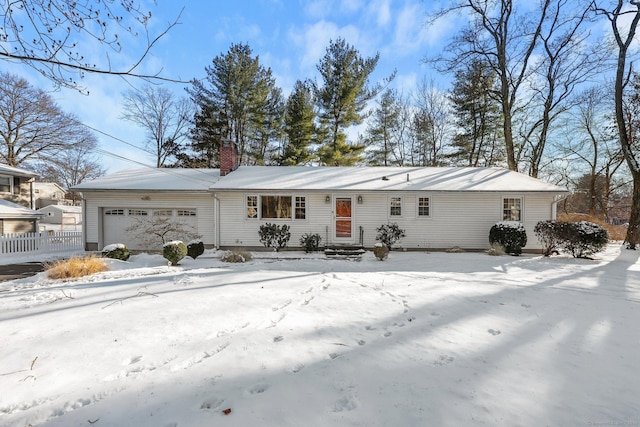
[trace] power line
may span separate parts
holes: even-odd
[[[179,176],[184,179],[186,178],[195,182],[200,182],[203,181],[191,176],[185,176],[176,172],[176,169],[172,168],[158,168],[151,165],[140,162],[118,154],[109,151],[101,148],[96,148],[95,150],[103,154],[122,160],[126,161],[151,169],[175,176]],[[154,153],[151,152],[115,136],[85,124],[82,124],[90,129],[103,135],[142,151],[153,155]],[[209,181],[211,177],[206,172],[201,170],[199,169],[192,169],[207,177],[207,181]]]

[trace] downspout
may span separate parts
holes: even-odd
[[[82,235],[82,239],[84,250],[86,251],[88,250],[87,245],[86,232],[87,216],[86,201],[83,196],[81,200],[82,220],[82,225],[81,229]],[[100,247],[96,249],[100,250]]]
[[[214,245],[216,249],[220,249],[220,199],[218,198],[216,193],[213,194],[214,202],[214,219],[215,223],[214,232]]]
[[[34,191],[33,186],[33,182],[34,183],[33,178],[29,180],[30,188],[30,203],[31,209],[35,210]]]
[[[571,193],[566,193],[568,194],[558,195],[554,196],[554,200],[551,206],[551,218],[554,220],[558,219],[557,218],[557,207],[559,203],[565,200],[569,197],[570,197]]]

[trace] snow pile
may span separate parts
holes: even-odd
[[[612,245],[595,260],[537,256],[493,257],[478,253],[391,252],[387,262],[379,262],[369,251],[360,261],[328,260],[317,254],[283,252],[276,255],[259,253],[248,263],[225,264],[211,250],[196,260],[184,259],[180,267],[168,267],[161,255],[134,255],[129,262],[111,260],[112,271],[69,282],[50,281],[43,275],[0,284],[0,426],[211,426],[331,426],[606,425],[639,423],[640,375],[635,375],[640,354],[640,309],[640,251],[626,251]]]

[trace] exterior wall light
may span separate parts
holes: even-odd
[[[362,195],[358,195],[357,198],[357,203],[359,204],[363,204],[363,199]]]
[[[326,195],[325,199],[325,203],[330,203],[331,199],[330,195]]]

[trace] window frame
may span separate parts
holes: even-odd
[[[125,214],[125,210],[122,208],[110,208],[105,210],[103,215],[108,216],[124,216]]]
[[[148,210],[139,208],[128,208],[127,211],[127,216],[133,216],[137,217],[144,216],[149,216],[149,214]]]
[[[260,202],[259,195],[255,194],[244,194],[245,214],[245,220],[256,220],[260,219]],[[256,212],[252,215],[250,215],[250,209],[252,209]],[[249,198],[252,198],[254,203],[249,203]]]
[[[173,217],[173,213],[174,213],[173,209],[153,209],[152,212],[151,216],[156,217]]]
[[[247,221],[257,221],[261,220],[278,221],[308,221],[309,207],[309,202],[308,195],[297,193],[267,193],[263,194],[247,193],[244,196],[244,219]],[[263,217],[263,197],[283,197],[290,198],[290,216],[281,218]],[[297,217],[301,209],[304,214],[303,218]],[[250,209],[255,209],[255,216],[250,215]]]
[[[427,194],[417,194],[416,197],[416,218],[421,219],[427,219],[432,217],[433,213],[433,199],[431,195]],[[420,199],[427,199],[428,203],[426,207],[428,212],[428,215],[420,215],[420,209],[424,207],[420,205]]]
[[[389,218],[401,218],[403,217],[404,205],[404,198],[401,196],[397,196],[393,195],[388,197],[388,209],[387,213]],[[394,199],[399,199],[399,204],[400,205],[396,206],[393,205]],[[393,212],[394,208],[399,209],[399,214],[394,214]]]
[[[179,209],[176,209],[176,217],[185,217],[190,218],[197,217],[197,209],[193,208],[183,208]]]
[[[501,198],[501,221],[506,222],[515,222],[524,223],[524,196],[518,195],[503,195]],[[519,203],[519,210],[518,208],[519,215],[519,219],[515,220],[510,217],[509,219],[505,218],[505,214],[507,210],[507,206],[504,204],[509,200],[517,200]],[[513,211],[513,208],[511,208],[510,211]]]
[[[13,191],[14,185],[13,187],[14,181],[14,180],[12,176],[8,175],[0,175],[0,178],[7,179],[8,183],[8,190],[10,191],[0,191],[0,194],[13,194],[14,189]],[[3,184],[2,184],[3,186],[5,185]]]

